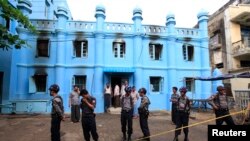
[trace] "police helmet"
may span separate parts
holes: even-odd
[[[53,91],[57,93],[59,92],[60,88],[57,84],[52,84],[49,88],[50,91]]]
[[[187,92],[187,88],[186,87],[182,87],[178,90],[181,92]]]
[[[130,86],[126,86],[128,87],[125,87],[125,92],[127,93],[131,93],[132,89]]]
[[[140,88],[138,92],[138,93],[142,93],[146,94],[147,92],[145,88]]]

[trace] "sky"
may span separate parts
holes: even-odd
[[[89,21],[95,21],[95,10],[96,6],[101,4],[105,7],[106,11],[106,17],[105,22],[128,23],[133,23],[132,19],[133,13],[133,9],[137,7],[141,8],[142,12],[143,21],[142,22],[143,25],[156,25],[165,26],[166,21],[166,17],[169,13],[173,13],[175,15],[176,23],[176,27],[191,28],[195,26],[198,20],[197,17],[198,12],[202,10],[202,9],[206,10],[210,14],[212,14],[218,10],[222,6],[230,0],[67,0],[67,2],[74,20]]]

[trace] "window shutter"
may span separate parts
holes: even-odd
[[[75,84],[75,76],[72,76],[71,85],[71,87],[72,89]]]
[[[73,57],[76,57],[76,51],[75,47],[76,45],[76,41],[72,41],[73,47],[72,49],[73,53],[72,52]]]
[[[148,79],[148,88],[149,92],[152,92],[152,86],[150,82],[150,76]]]
[[[164,77],[161,77],[160,84],[160,92],[163,93],[164,91]]]
[[[35,80],[32,76],[30,77],[29,78],[29,93],[34,93],[38,90],[36,90]]]
[[[50,55],[51,43],[50,39],[49,41],[48,39],[48,58]]]

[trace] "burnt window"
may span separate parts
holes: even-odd
[[[73,75],[72,86],[76,85],[76,87],[77,85],[79,89],[83,89],[86,88],[86,77],[87,79],[86,75],[75,75],[74,77]]]
[[[48,90],[46,89],[47,79],[47,74],[43,73],[41,74],[36,74],[30,77],[29,82],[29,93],[35,93],[39,92],[37,93],[41,92],[44,93]]]
[[[193,61],[194,53],[194,46],[186,44],[185,44],[182,46],[183,50],[183,59],[187,61]]]
[[[153,76],[155,77],[151,76],[150,79],[150,91],[153,92],[162,92],[163,90],[163,77],[157,76]]]
[[[37,56],[40,57],[49,57],[49,40],[47,39],[38,39],[37,42]]]
[[[113,42],[113,54],[115,58],[125,58],[126,51],[125,42]]]
[[[88,42],[86,41],[74,41],[74,51],[73,49],[74,57],[76,57],[81,58],[89,56],[88,55]]]
[[[151,59],[154,60],[160,60],[161,59],[162,49],[162,45],[160,44],[149,44],[149,54]]]
[[[187,77],[186,79],[185,77],[185,85],[188,91],[193,92],[194,94],[195,90],[195,82],[193,78],[191,78]]]

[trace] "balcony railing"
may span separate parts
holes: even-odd
[[[53,20],[31,20],[31,22],[33,25],[34,26],[35,26],[37,30],[54,30],[55,29],[57,25],[57,21]]]
[[[195,29],[181,28],[176,28],[176,33],[178,36],[185,37],[198,37],[199,35],[199,29]]]
[[[233,55],[241,54],[250,53],[250,38],[249,40],[245,40],[243,43],[242,40],[240,40],[236,42],[232,43],[232,51]]]
[[[110,33],[130,33],[137,32],[139,31],[134,31],[134,24],[126,23],[122,23],[106,22],[103,27],[105,32]],[[77,31],[92,32],[96,31],[96,22],[80,21],[67,21],[66,26],[66,30],[73,31]],[[48,31],[57,29],[58,23],[56,20],[41,20],[33,19],[35,20],[31,20],[32,24],[36,27],[37,30],[48,30]],[[141,32],[146,34],[161,35],[169,33],[166,26],[146,25],[142,25],[140,33]],[[192,38],[199,37],[199,34],[200,30],[195,28],[175,28],[176,35],[179,37],[188,37]]]

